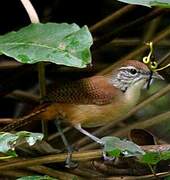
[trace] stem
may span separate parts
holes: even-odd
[[[162,123],[168,119],[169,119],[170,115],[170,111],[163,113],[159,115],[157,115],[154,117],[146,120],[140,121],[142,122],[137,122],[127,127],[128,128],[121,129],[117,132],[115,132],[111,135],[118,136],[123,136],[128,133],[131,129],[134,129],[140,127],[141,129],[150,127],[154,125],[156,125],[160,123]]]
[[[40,87],[40,95],[42,99],[46,94],[46,90],[45,75],[45,67],[43,62],[39,62],[38,65],[38,75]],[[34,8],[30,1],[31,0],[20,0],[27,12],[30,19],[31,23],[40,23],[37,13]],[[47,123],[43,121],[41,121],[42,125],[42,131],[44,135],[45,139],[47,136]]]
[[[11,177],[13,180],[15,176],[15,178],[25,176],[30,176],[35,175],[31,172],[30,172],[22,170],[6,170],[4,171],[0,171],[0,176],[1,174],[0,178],[2,179],[2,176],[6,176],[3,178],[6,179],[8,178],[4,178],[7,177]]]
[[[38,17],[37,13],[31,3],[30,0],[20,0],[24,7],[27,12],[30,19],[31,23],[39,23],[40,22]]]
[[[141,25],[143,23],[151,20],[158,16],[159,16],[163,13],[165,13],[165,10],[158,8],[152,11],[148,14],[145,16],[139,18],[129,23],[125,24],[124,24],[121,26],[117,28],[113,31],[109,33],[104,33],[106,34],[101,37],[97,39],[97,37],[94,41],[94,43],[93,47],[94,51],[100,51],[100,47],[105,45],[111,41],[111,39],[112,39],[119,35],[123,32],[128,31],[126,30],[136,26]]]
[[[65,162],[66,156],[67,158],[67,153],[63,153],[63,154],[52,155],[48,155],[34,158],[27,159],[19,158],[15,158],[11,160],[7,161],[9,162],[0,163],[0,170],[17,168],[22,168],[27,167],[34,166],[42,164],[56,163],[61,162]],[[101,158],[103,155],[102,150],[98,149],[99,150],[93,150],[81,152],[74,152],[72,155],[72,159],[76,161],[86,161],[94,159]],[[141,146],[142,149],[146,152],[160,152],[169,151],[170,149],[170,145],[168,144],[164,144],[166,145],[153,145]]]
[[[92,33],[96,33],[95,32],[105,28],[107,26],[112,23],[116,20],[118,19],[126,13],[134,9],[135,8],[137,7],[133,5],[128,5],[126,6],[125,6],[118,10],[112,14],[103,19],[95,24],[89,28]]]
[[[31,167],[26,168],[35,172],[47,175],[53,177],[57,178],[61,180],[75,179],[79,180],[83,178],[78,177],[78,176],[67,172],[63,172],[61,171],[55,170],[51,168],[43,166],[34,166],[32,167]]]
[[[155,175],[153,174],[146,175],[140,176],[116,176],[105,178],[105,180],[155,180],[155,176],[156,174],[157,179],[158,178],[161,178],[166,177],[170,175],[170,172],[163,172],[159,173],[155,174]]]
[[[10,161],[3,163],[0,164],[0,170],[5,169],[18,168],[25,167],[34,166],[42,164],[46,164],[60,162],[64,162],[68,155],[67,153],[63,153],[65,154],[49,155],[40,157],[32,158],[26,160],[22,159],[19,160],[21,161],[16,161],[17,158],[13,159],[10,163]],[[72,159],[76,161],[84,161],[91,160],[93,159],[102,157],[102,151],[100,150],[95,150],[95,151],[77,152],[76,152],[72,154]],[[12,162],[13,161],[15,162]]]
[[[144,42],[146,42],[146,43],[150,41],[151,41],[151,38],[152,40],[158,27],[160,23],[161,19],[160,15],[159,17],[158,17],[154,19],[149,23],[149,27],[145,35],[144,36]]]
[[[33,104],[38,104],[40,100],[40,98],[38,96],[34,95],[31,93],[20,90],[16,90],[14,91],[5,97],[7,97],[12,98],[17,100],[18,101],[23,102],[27,102]]]
[[[39,86],[40,90],[40,94],[41,100],[46,94],[46,89],[45,74],[45,66],[43,62],[39,62],[38,65],[38,76],[39,82],[40,88]],[[47,122],[46,122],[42,120],[41,119],[42,131],[44,135],[45,140],[46,139],[48,135],[48,129]]]

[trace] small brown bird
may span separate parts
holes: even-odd
[[[141,89],[147,84],[150,79],[151,72],[147,66],[143,63],[135,60],[129,60],[124,62],[118,66],[110,73],[104,76],[94,76],[89,78],[85,78],[78,81],[70,82],[65,82],[59,85],[53,86],[48,88],[47,95],[44,99],[44,104],[37,108],[33,113],[29,115],[19,119],[15,122],[3,128],[1,131],[8,131],[12,129],[15,129],[29,123],[30,119],[49,120],[57,119],[61,119],[69,124],[98,143],[102,144],[103,142],[98,138],[89,133],[81,127],[95,127],[102,126],[106,124],[111,121],[115,120],[127,113],[132,107],[136,105],[139,99]],[[154,72],[151,77],[153,78],[163,79],[158,73]]]

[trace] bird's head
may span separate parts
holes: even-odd
[[[124,62],[117,67],[112,73],[109,79],[110,79],[110,81],[114,86],[118,88],[122,91],[124,92],[128,90],[130,88],[136,88],[140,90],[141,89],[153,79],[162,79],[164,78],[157,73],[158,72],[153,72],[151,76],[151,71],[144,63],[134,60],[129,60],[125,62]]]

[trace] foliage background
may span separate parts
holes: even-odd
[[[147,41],[152,39],[161,31],[170,25],[169,10],[162,10],[159,14],[155,15],[152,21],[147,19],[146,15],[153,12],[157,8],[148,8],[140,6],[134,6],[134,8],[130,10],[112,23],[102,28],[97,29],[95,32],[92,32],[95,42],[94,46],[92,47],[93,63],[93,67],[89,67],[86,69],[79,69],[53,65],[51,64],[47,65],[46,71],[47,83],[53,81],[60,81],[64,79],[80,79],[80,78],[93,75],[114,63]],[[90,27],[97,22],[127,5],[113,0],[88,0],[84,1],[50,0],[48,1],[32,0],[33,5],[38,13],[41,22],[61,22],[76,23],[81,26],[86,24]],[[31,65],[22,65],[7,57],[1,55],[0,60],[0,95],[13,90],[23,90],[34,94],[38,94],[37,75],[37,71],[35,67]],[[17,30],[22,27],[30,24],[29,19],[19,0],[7,0],[1,2],[0,11],[0,22],[1,26],[0,30],[0,34],[3,34],[13,30]],[[115,131],[118,132],[132,123],[145,120],[159,114],[170,110],[170,94],[168,94],[155,102],[146,106],[122,123],[116,125],[114,128],[107,132],[108,135]],[[24,101],[15,94],[11,94],[6,97],[2,96],[0,98],[0,118],[16,117],[21,116],[30,110],[38,103],[34,101],[27,102],[27,100]],[[153,127],[147,128],[159,142],[170,143],[170,122],[168,118],[167,121],[158,124]],[[158,82],[153,85],[149,92],[144,91],[142,99],[145,99],[155,92],[164,88],[170,82],[170,74],[169,68],[160,73],[165,77],[165,82]],[[169,35],[159,43],[155,44],[155,55],[159,61],[163,56],[169,53],[169,48],[170,46]],[[65,134],[74,145],[81,136],[76,130],[71,130]],[[41,131],[40,124],[35,123],[30,127],[25,128],[34,131]],[[133,22],[144,16],[144,20],[133,26],[128,25]],[[50,122],[49,127],[51,133],[53,133],[57,130],[53,127],[53,122]],[[147,52],[135,57],[135,59],[141,60],[142,58]],[[100,169],[97,165],[99,172],[108,175],[108,172]],[[58,149],[63,148],[62,143],[58,143]],[[51,143],[55,147],[56,142],[55,138]],[[170,62],[170,58],[167,58],[165,62],[166,64]],[[107,40],[107,35],[111,33],[111,37]],[[120,28],[127,24],[127,27],[122,29]],[[161,172],[162,168],[158,168],[158,172]],[[109,172],[112,176],[114,173]],[[146,175],[149,171],[145,171]]]

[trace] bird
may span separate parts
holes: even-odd
[[[163,79],[163,77],[156,72],[151,73],[151,71],[147,65],[137,60],[126,60],[115,67],[112,71],[107,74],[103,75],[96,75],[78,80],[70,82],[71,81],[65,81],[60,84],[54,84],[48,87],[47,88],[47,95],[43,99],[43,104],[33,110],[33,112],[23,117],[17,119],[17,120],[1,129],[1,131],[7,131],[16,129],[30,123],[33,120],[42,120],[47,121],[57,119],[55,118],[59,119],[63,122],[65,122],[72,126],[82,133],[90,138],[99,144],[103,144],[103,141],[99,138],[91,134],[83,128],[90,128],[104,126],[104,125],[121,117],[129,111],[133,107],[138,103],[141,94],[141,90],[149,83],[151,78],[154,79]]]

